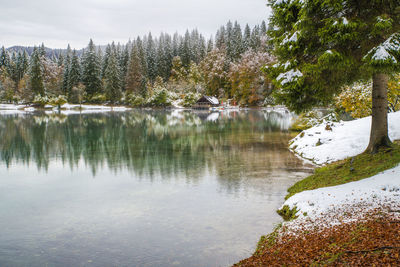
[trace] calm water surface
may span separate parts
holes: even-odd
[[[261,111],[219,113],[166,112],[136,112],[64,115],[60,114],[0,115],[0,266],[227,266],[251,255],[260,236],[267,233],[282,219],[274,212],[282,203],[287,188],[305,175],[308,166],[286,149],[289,136],[287,132],[291,119],[291,114]]]

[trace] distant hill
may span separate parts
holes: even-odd
[[[6,49],[8,51],[11,53],[15,52],[24,51],[24,50],[30,55],[33,53],[34,47],[28,46],[29,47],[23,46],[13,46]],[[60,54],[65,54],[67,50],[68,49],[54,49],[46,47],[45,48],[46,56],[48,57],[52,57],[54,54],[57,58]],[[81,50],[77,50],[78,57],[79,56],[81,56],[83,54],[84,50],[85,49],[79,49]],[[99,46],[102,51],[105,51],[106,46],[104,44],[103,46]]]

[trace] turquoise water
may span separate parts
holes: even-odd
[[[309,167],[286,149],[290,137],[287,132],[291,119],[291,114],[261,111],[233,112],[229,113],[157,112],[132,111],[120,113],[86,114],[64,115],[60,114],[0,115],[0,266],[226,266],[251,255],[260,236],[269,232],[281,220],[275,211],[282,203],[287,188],[305,175]]]

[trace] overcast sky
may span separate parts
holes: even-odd
[[[218,28],[229,20],[238,21],[243,25],[247,22],[251,25],[258,24],[263,20],[267,20],[269,13],[265,0],[66,0],[62,1],[56,0],[0,0],[0,46],[9,47],[15,45],[33,46],[44,42],[47,47],[56,48],[65,48],[69,42],[72,47],[78,49],[86,46],[90,37],[97,44],[105,44],[114,41],[124,43],[130,38],[134,38],[138,35],[142,36],[150,31],[156,36],[161,32],[173,33],[177,31],[183,34],[186,28],[192,29],[196,28],[207,37],[215,33]]]

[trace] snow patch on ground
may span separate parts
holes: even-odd
[[[369,178],[358,181],[336,186],[301,192],[289,198],[284,204],[288,206],[292,209],[296,207],[298,211],[296,215],[299,216],[296,220],[285,223],[286,228],[293,231],[301,225],[301,227],[327,227],[336,225],[341,223],[354,221],[363,218],[371,211],[377,209],[381,209],[385,213],[396,213],[400,208],[400,165],[398,167],[388,170]]]
[[[302,157],[310,160],[317,164],[325,164],[340,160],[360,154],[367,148],[370,136],[371,121],[371,117],[368,117],[348,122],[328,123],[326,122],[304,131],[292,140],[290,147],[290,149]],[[389,131],[389,137],[393,140],[400,139],[400,112],[388,113]]]

